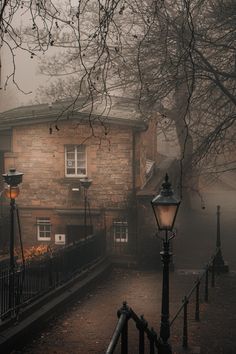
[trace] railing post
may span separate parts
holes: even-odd
[[[154,338],[157,338],[157,335],[153,328],[151,328],[151,334],[148,334],[149,346],[150,350],[150,354],[155,354],[154,344],[155,340]]]
[[[195,314],[195,320],[198,321],[199,321],[200,317],[199,316],[199,293],[200,285],[200,281],[198,278],[196,288],[196,299]]]
[[[147,328],[148,324],[145,320],[142,314],[140,317],[141,323],[137,324],[136,326],[139,331],[139,354],[145,354],[145,342],[144,333],[144,329]]]
[[[143,329],[139,329],[139,354],[144,354],[145,346],[144,335],[144,331]]]
[[[126,320],[125,324],[121,333],[121,354],[128,354],[128,321],[130,317],[130,310],[128,306],[127,305],[126,301],[124,301],[123,304],[122,308],[117,312],[118,317],[120,317],[120,315],[125,313],[126,315],[127,320]]]
[[[214,257],[212,261],[212,266],[211,271],[212,269],[211,280],[211,287],[215,287],[215,272],[216,258]]]
[[[17,308],[20,304],[21,287],[21,281],[20,277],[22,269],[20,272],[19,268],[15,273],[16,279],[15,278],[16,282],[15,281],[16,285],[16,306]]]
[[[128,320],[125,324],[121,334],[121,354],[128,354]]]
[[[205,294],[204,298],[205,302],[208,302],[208,277],[209,269],[207,264],[205,275]]]
[[[50,253],[48,261],[48,277],[49,287],[50,289],[53,285],[53,281],[52,268],[52,256]]]
[[[185,296],[183,301],[184,303],[184,309],[183,326],[183,339],[182,346],[185,348],[189,347],[188,346],[188,300],[186,296]]]

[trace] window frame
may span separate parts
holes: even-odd
[[[50,218],[46,217],[39,217],[36,219],[37,237],[37,241],[51,241],[52,237],[52,226]],[[49,226],[49,231],[45,229],[44,230],[40,230],[40,226],[46,227],[44,226]],[[44,233],[45,233],[45,235],[49,233],[51,235],[49,236],[42,236],[39,234]]]
[[[72,178],[82,178],[87,177],[87,146],[84,144],[68,144],[64,146],[65,154],[65,177]],[[85,168],[85,174],[79,174],[77,173],[78,167],[78,147],[82,147],[80,146],[84,147],[84,151],[85,165],[84,170]],[[67,152],[68,147],[73,147],[74,149],[74,155],[75,167],[74,165],[75,173],[73,174],[69,174],[68,171],[68,167],[67,163],[68,163],[67,155],[68,151]]]
[[[126,220],[114,220],[113,223],[113,234],[114,242],[117,243],[128,243],[129,235],[128,221]],[[125,233],[125,237],[122,237],[124,234]],[[120,237],[116,237],[119,236],[120,235]],[[125,229],[125,232],[124,231]],[[119,232],[119,235],[118,234]]]

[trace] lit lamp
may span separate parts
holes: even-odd
[[[172,231],[175,221],[179,206],[181,201],[175,197],[169,181],[168,174],[166,174],[164,183],[162,184],[162,188],[160,192],[151,202],[159,231],[165,231],[165,236],[166,237],[162,238],[163,244],[163,251],[160,253],[162,258],[163,268],[162,300],[161,324],[160,331],[160,354],[171,354],[172,350],[168,340],[170,336],[169,311],[169,267],[170,259],[172,255],[169,251],[169,242],[174,236],[174,234],[169,235],[169,231]]]
[[[92,183],[92,179],[89,179],[88,177],[84,177],[86,178],[80,179],[80,183],[84,190],[84,235],[85,239],[87,236],[87,206],[89,207],[87,194],[88,192],[88,190]]]
[[[18,185],[22,182],[23,173],[16,171],[16,169],[15,168],[11,168],[7,173],[2,175],[7,186],[4,191],[6,197],[10,199],[10,242],[9,246],[10,264],[10,268],[9,291],[9,308],[12,308],[14,305],[14,270],[15,266],[14,257],[14,218],[15,202],[15,198],[17,198],[19,194],[19,189]]]
[[[157,223],[159,231],[160,230],[165,230],[167,234],[167,232],[172,230],[174,225],[180,202],[174,195],[170,182],[168,180],[169,178],[167,173],[165,177],[165,181],[162,185],[162,188],[159,195],[156,196],[151,202],[151,203]]]
[[[4,192],[4,194],[7,198],[12,199],[16,199],[18,196],[20,192],[19,187],[12,187],[8,185],[9,186],[5,187]]]

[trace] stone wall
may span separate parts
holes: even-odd
[[[79,178],[65,177],[65,157],[64,146],[67,144],[79,144],[84,142],[87,147],[88,175],[93,181],[88,193],[93,195],[92,202],[94,207],[110,206],[115,207],[125,205],[129,193],[132,187],[131,178],[132,170],[131,129],[112,128],[109,134],[109,138],[105,140],[101,140],[101,130],[98,126],[94,133],[97,137],[93,137],[89,138],[91,131],[88,126],[76,126],[71,123],[67,124],[63,122],[59,125],[61,130],[50,135],[47,124],[37,124],[14,128],[13,135],[13,152],[5,154],[5,169],[14,166],[24,174],[19,200],[22,206],[48,207],[57,208],[61,207],[82,206],[83,200],[83,196],[81,192],[75,199],[72,192],[72,188],[79,185]]]
[[[36,217],[50,217],[52,224],[52,234],[64,232],[66,224],[83,224],[84,195],[78,178],[65,177],[65,154],[64,145],[86,143],[87,155],[88,177],[92,179],[92,184],[88,192],[91,209],[114,209],[119,210],[127,208],[127,201],[132,189],[132,130],[129,128],[111,127],[107,139],[99,126],[95,128],[92,136],[88,126],[73,124],[70,120],[69,124],[65,122],[59,124],[60,130],[49,135],[49,126],[45,124],[37,124],[13,128],[13,151],[5,154],[5,171],[14,166],[18,170],[24,173],[20,196],[16,199],[21,209],[21,215],[22,229],[26,242],[34,243],[36,239]],[[80,210],[80,215],[59,215],[57,210]],[[73,187],[80,187],[78,192],[72,191]],[[99,218],[95,216],[96,222],[100,224]]]
[[[24,174],[20,194],[17,200],[20,210],[21,226],[25,244],[33,245],[37,242],[36,227],[36,217],[49,217],[52,224],[52,235],[56,233],[66,233],[66,225],[83,225],[84,197],[83,190],[80,184],[79,178],[65,177],[65,145],[72,144],[86,144],[88,177],[92,179],[92,183],[88,191],[88,197],[92,214],[92,219],[95,229],[106,228],[109,239],[108,248],[112,248],[112,221],[117,218],[123,218],[133,214],[129,212],[137,205],[130,205],[134,195],[133,186],[137,191],[145,182],[145,166],[146,157],[150,158],[147,141],[153,141],[151,137],[156,132],[152,129],[145,132],[137,132],[131,127],[122,127],[113,125],[109,126],[109,133],[106,137],[102,126],[95,126],[93,131],[86,125],[77,124],[71,121],[58,123],[59,130],[49,134],[49,124],[45,123],[14,127],[12,140],[13,144],[12,152],[5,153],[5,172],[12,166]],[[79,191],[72,191],[72,188],[79,188]],[[132,177],[135,169],[135,179]],[[51,242],[55,243],[53,236]],[[137,221],[132,220],[132,225]],[[136,236],[132,230],[132,236]]]

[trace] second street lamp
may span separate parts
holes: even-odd
[[[10,265],[9,291],[9,308],[12,308],[14,304],[13,305],[14,293],[14,276],[15,270],[14,247],[14,212],[16,208],[15,199],[18,197],[19,193],[19,189],[18,185],[22,182],[23,173],[16,171],[16,169],[12,168],[7,172],[8,173],[2,175],[7,186],[5,189],[5,196],[10,199],[10,243],[9,247]]]
[[[172,350],[170,345],[168,342],[170,335],[169,310],[169,269],[170,259],[172,255],[169,250],[170,246],[170,240],[174,237],[174,233],[169,234],[173,229],[173,228],[180,203],[180,200],[175,197],[169,181],[168,175],[166,174],[164,183],[162,184],[162,188],[160,192],[151,202],[157,224],[159,230],[165,232],[164,237],[162,237],[163,245],[163,249],[161,253],[163,268],[162,300],[161,316],[160,337],[161,342],[160,345],[160,354],[171,354]]]

